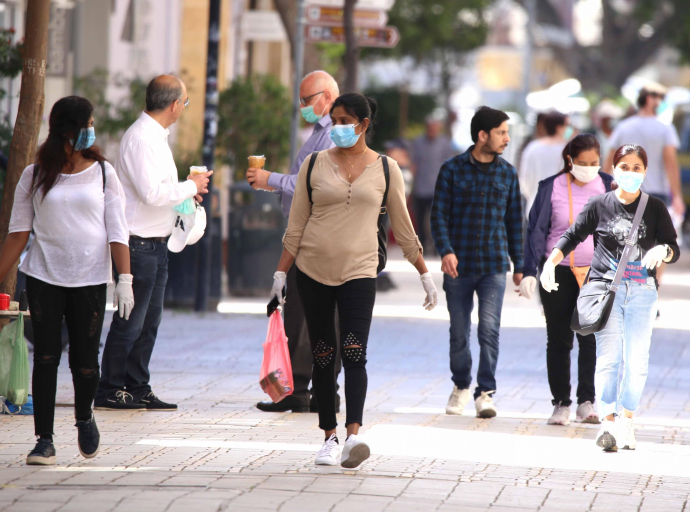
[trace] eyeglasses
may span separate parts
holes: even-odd
[[[190,101],[189,97],[186,97],[188,98],[184,101],[183,106],[186,107],[189,105]]]
[[[322,91],[318,92],[303,98],[300,98],[300,104],[304,107],[306,107],[309,99],[313,98],[313,97],[324,93],[326,91]]]

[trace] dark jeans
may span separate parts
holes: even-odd
[[[162,319],[164,296],[168,275],[167,243],[146,240],[132,237],[129,241],[131,272],[134,277],[133,288],[135,305],[127,322],[115,311],[106,341],[102,361],[102,374],[95,403],[100,404],[119,390],[128,391],[137,402],[151,391],[149,383],[150,375],[148,367],[156,339],[158,328]]]
[[[75,398],[75,416],[78,421],[91,419],[92,405],[98,384],[99,372],[98,356],[100,338],[104,319],[107,288],[107,284],[73,288],[61,287],[27,276],[26,285],[34,335],[34,362],[32,383],[35,431],[35,435],[53,435],[55,405],[58,369],[62,351],[61,341],[63,317],[67,325],[69,336],[69,364],[72,374]]]
[[[447,304],[450,315],[450,367],[454,384],[460,389],[468,389],[472,381],[472,359],[470,349],[471,313],[473,309],[473,298],[476,290],[478,300],[478,311],[479,315],[478,334],[480,349],[480,358],[477,376],[477,386],[474,393],[474,399],[480,396],[482,391],[497,391],[495,375],[499,349],[499,336],[501,315],[506,283],[506,273],[475,276],[471,275],[460,275],[454,279],[445,273],[443,288],[446,293]]]
[[[312,366],[313,362],[308,330],[301,301],[299,295],[297,284],[297,266],[293,264],[287,274],[286,287],[286,301],[284,307],[284,318],[286,335],[288,339],[288,347],[290,355],[293,373],[294,389],[292,396],[298,399],[309,400],[309,386],[312,376]],[[336,381],[341,370],[341,363],[340,352],[338,349],[335,366],[336,392],[340,389]],[[339,334],[336,328],[336,343],[339,339]],[[338,322],[337,314],[334,314],[335,321]]]
[[[340,323],[340,337],[342,360],[345,373],[345,394],[347,407],[346,426],[352,423],[362,424],[363,411],[367,388],[366,351],[376,293],[376,282],[374,278],[355,279],[338,286],[327,286],[312,279],[298,269],[297,274],[297,285],[302,302],[309,332],[314,362],[313,367],[313,391],[317,400],[319,419],[319,428],[329,431],[337,427],[335,398],[336,392],[335,370],[336,330],[334,319],[336,304]]]
[[[554,405],[560,404],[566,406],[571,406],[571,352],[573,348],[573,332],[569,327],[580,289],[574,274],[568,266],[557,265],[555,271],[556,282],[560,284],[558,290],[548,293],[539,284],[539,290],[544,310],[547,326],[547,372]],[[594,382],[596,362],[596,340],[594,335],[583,336],[577,333],[579,346],[578,363],[578,382],[577,393],[578,405],[587,401],[595,404],[595,386]]]
[[[427,251],[429,247],[430,242],[433,248],[433,242],[431,241],[430,230],[430,214],[433,202],[433,198],[424,198],[414,197],[413,200],[414,201],[415,217],[417,221],[417,231],[420,242],[425,251]]]

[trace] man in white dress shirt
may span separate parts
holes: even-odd
[[[150,81],[146,91],[146,110],[124,135],[120,144],[116,169],[126,195],[126,215],[130,236],[129,242],[135,305],[127,322],[115,312],[105,345],[101,367],[102,374],[95,402],[96,409],[129,409],[174,410],[178,405],[163,402],[153,393],[149,384],[149,363],[162,317],[164,293],[168,275],[167,240],[172,231],[175,214],[173,208],[188,199],[206,193],[211,172],[190,177],[180,184],[175,163],[168,143],[169,127],[176,122],[189,101],[184,83],[175,76],[162,75]]]

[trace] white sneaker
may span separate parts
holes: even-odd
[[[476,414],[476,418],[494,418],[497,414],[497,409],[493,401],[492,395],[496,391],[483,391],[479,397],[475,400]]]
[[[566,426],[570,424],[570,406],[554,405],[554,411],[552,415],[547,422],[547,424],[552,425],[559,425]]]
[[[361,464],[365,460],[369,458],[370,454],[370,448],[360,436],[352,434],[348,437],[343,448],[341,466],[345,468],[355,468]]]
[[[593,405],[590,401],[586,401],[581,404],[577,407],[576,413],[576,417],[575,421],[580,423],[597,424],[601,423],[599,419],[598,415]]]
[[[604,420],[596,438],[596,445],[604,449],[604,451],[612,451],[614,452],[618,450],[617,441],[617,432],[618,422],[613,422],[608,420]]]
[[[338,457],[341,451],[340,445],[338,443],[336,435],[332,434],[325,442],[317,455],[315,462],[316,465],[324,465],[333,466],[338,464]]]
[[[454,386],[446,407],[446,414],[453,415],[462,415],[465,407],[471,398],[470,389],[460,389],[456,386]]]
[[[634,432],[634,424],[633,419],[622,416],[617,421],[618,433],[620,438],[618,443],[622,449],[635,450],[636,448],[636,440]]]

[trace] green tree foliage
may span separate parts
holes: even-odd
[[[400,133],[400,113],[401,91],[397,88],[386,88],[384,89],[371,89],[364,92],[365,96],[370,96],[376,100],[378,107],[376,116],[377,120],[374,125],[371,147],[379,151],[383,151],[385,142],[410,135],[410,133]],[[425,117],[436,108],[436,96],[431,94],[409,94],[408,103],[408,132],[423,131]]]
[[[631,75],[648,62],[665,45],[677,48],[685,62],[690,62],[690,12],[688,0],[629,0],[625,2],[612,0],[602,0],[601,41],[599,45],[583,46],[573,39],[573,45],[550,45],[555,57],[571,75],[580,80],[584,88],[591,91],[605,92],[607,88],[619,89]],[[540,25],[556,27],[564,31],[570,30],[551,0],[537,0],[537,21]],[[523,4],[525,0],[516,0]]]
[[[21,55],[23,43],[13,43],[15,33],[14,29],[4,29],[0,31],[0,79],[9,78],[15,78],[21,73],[23,64]],[[12,136],[12,127],[9,121],[9,113],[3,112],[0,116],[0,151],[8,157],[9,152],[9,148]],[[0,87],[0,100],[4,99],[8,93],[4,89]]]
[[[251,155],[266,155],[266,169],[279,172],[286,169],[288,164],[291,109],[291,99],[287,90],[276,77],[269,75],[235,79],[230,87],[220,93],[218,108],[219,118],[217,141],[218,157],[225,163],[229,164],[235,171],[235,179],[241,179],[247,164],[247,158]]]
[[[105,69],[96,69],[91,73],[74,81],[74,93],[88,99],[94,106],[94,117],[96,125],[97,135],[102,140],[112,143],[116,143],[130,126],[138,119],[145,107],[145,94],[147,82],[138,77],[131,79],[125,78],[119,75],[111,76]],[[113,103],[107,99],[107,91],[109,86],[127,90],[123,98],[119,103]]]
[[[459,64],[466,53],[484,44],[488,31],[484,13],[492,0],[397,0],[389,13],[389,24],[397,27],[401,35],[400,43],[393,49],[370,51],[366,55],[411,57],[419,64],[438,68],[440,72],[441,88],[447,102],[452,86],[451,82],[454,68]]]

